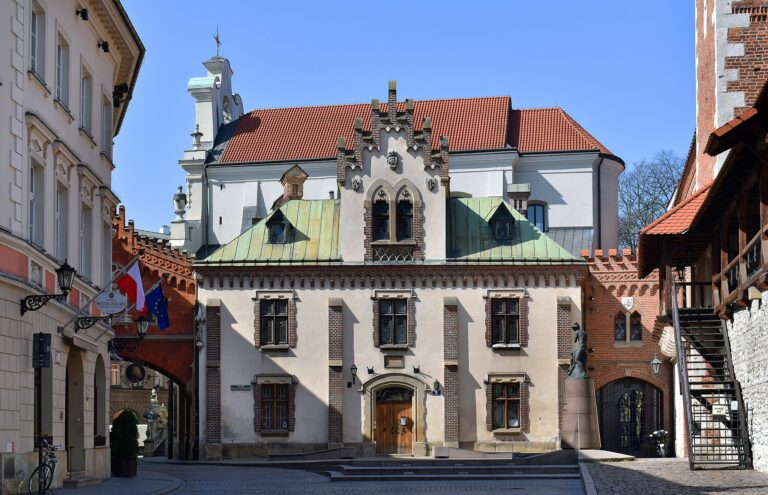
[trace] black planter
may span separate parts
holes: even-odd
[[[116,459],[112,461],[112,472],[113,476],[120,477],[135,477],[137,472],[137,466],[138,462],[137,459],[130,460],[122,459]]]

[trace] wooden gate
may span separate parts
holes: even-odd
[[[377,453],[382,454],[412,454],[413,435],[412,402],[412,391],[397,387],[391,387],[376,392],[376,417],[375,438]]]

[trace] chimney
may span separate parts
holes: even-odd
[[[309,175],[297,165],[295,165],[282,175],[281,179],[281,183],[284,187],[283,197],[283,201],[295,200],[299,200],[303,198],[303,185]]]
[[[524,183],[526,184],[509,184],[507,188],[508,199],[512,207],[524,216],[527,216],[527,205],[531,189],[530,184]]]
[[[390,80],[388,84],[388,119],[391,124],[397,124],[397,101],[396,80]]]

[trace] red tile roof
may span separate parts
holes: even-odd
[[[515,147],[522,153],[529,152],[595,150],[610,152],[560,108],[512,110],[509,96],[440,100],[415,101],[414,120],[416,131],[420,131],[423,117],[431,117],[433,129],[433,147],[437,148],[440,135],[448,135],[450,151],[491,150]],[[353,137],[354,118],[362,118],[364,129],[370,129],[370,104],[355,104],[351,105],[319,106],[255,110],[241,117],[219,163],[263,162],[310,159],[333,159],[336,155],[337,136],[345,136],[349,147]],[[404,103],[398,103],[398,110],[405,111]],[[387,111],[387,105],[382,103],[382,112]]]
[[[641,230],[640,235],[666,235],[681,234],[689,229],[693,220],[706,198],[712,183],[710,183],[678,205],[668,211],[656,220]]]

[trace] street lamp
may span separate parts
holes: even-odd
[[[22,316],[28,311],[35,311],[40,309],[50,300],[54,299],[60,302],[65,301],[71,289],[76,271],[72,266],[68,265],[67,260],[56,270],[58,284],[61,291],[61,294],[37,295],[30,295],[21,300],[20,305],[20,311]]]
[[[148,327],[152,320],[143,316],[139,316],[135,321],[137,329],[137,334],[140,340],[143,340],[147,333]]]
[[[662,363],[656,355],[655,355],[653,360],[652,360],[650,364],[651,364],[652,372],[654,376],[658,375],[660,371],[660,367]]]

